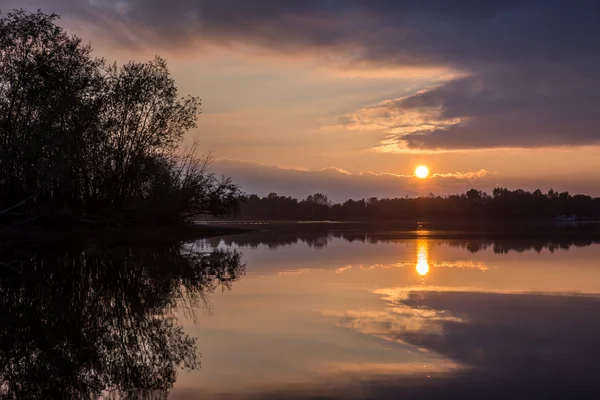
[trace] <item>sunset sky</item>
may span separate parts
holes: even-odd
[[[264,195],[270,192],[302,197],[320,191],[335,199],[457,193],[473,187],[489,191],[494,187],[554,190],[600,195],[600,23],[600,2],[589,0],[459,0],[167,0],[0,0],[2,13],[18,7],[62,14],[61,25],[92,43],[97,55],[110,61],[151,60],[157,53],[167,59],[181,93],[201,96],[204,105],[197,129],[187,134],[187,144],[197,136],[203,149],[215,152],[214,171],[232,176],[246,192]],[[428,165],[431,176],[421,181],[413,176],[416,165]]]

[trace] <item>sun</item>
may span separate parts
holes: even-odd
[[[421,179],[424,179],[428,177],[429,175],[429,170],[426,166],[422,165],[420,166],[418,166],[415,170],[415,176]]]

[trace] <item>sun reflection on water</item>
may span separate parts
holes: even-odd
[[[426,239],[418,239],[417,242],[417,257],[416,272],[421,276],[426,276],[430,269],[428,262],[428,244]]]

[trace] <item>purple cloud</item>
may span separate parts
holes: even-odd
[[[505,0],[449,2],[445,0],[420,1],[364,0],[256,0],[172,0],[168,2],[156,0],[50,0],[43,3],[44,9],[58,12],[84,23],[121,46],[188,48],[200,44],[257,46],[280,55],[295,53],[330,55],[367,67],[441,66],[461,72],[462,76],[434,89],[404,99],[393,99],[385,104],[389,111],[380,113],[374,125],[381,125],[388,136],[388,144],[402,149],[417,150],[596,145],[599,141],[600,80],[596,72],[600,66],[600,26],[597,22],[600,3],[589,0]],[[35,0],[14,3],[36,7]],[[414,125],[406,122],[406,115],[416,120]]]

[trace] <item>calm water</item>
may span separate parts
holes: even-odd
[[[20,248],[3,252],[0,274],[2,327],[0,331],[0,394],[21,398],[77,397],[93,393],[116,397],[116,390],[132,397],[185,399],[208,398],[328,399],[451,398],[556,398],[592,396],[600,386],[597,382],[600,356],[600,240],[588,235],[552,235],[529,237],[486,237],[479,234],[461,234],[459,239],[430,233],[379,232],[354,230],[350,232],[260,232],[209,239],[192,244],[156,244],[144,246],[93,246],[71,249]]]

